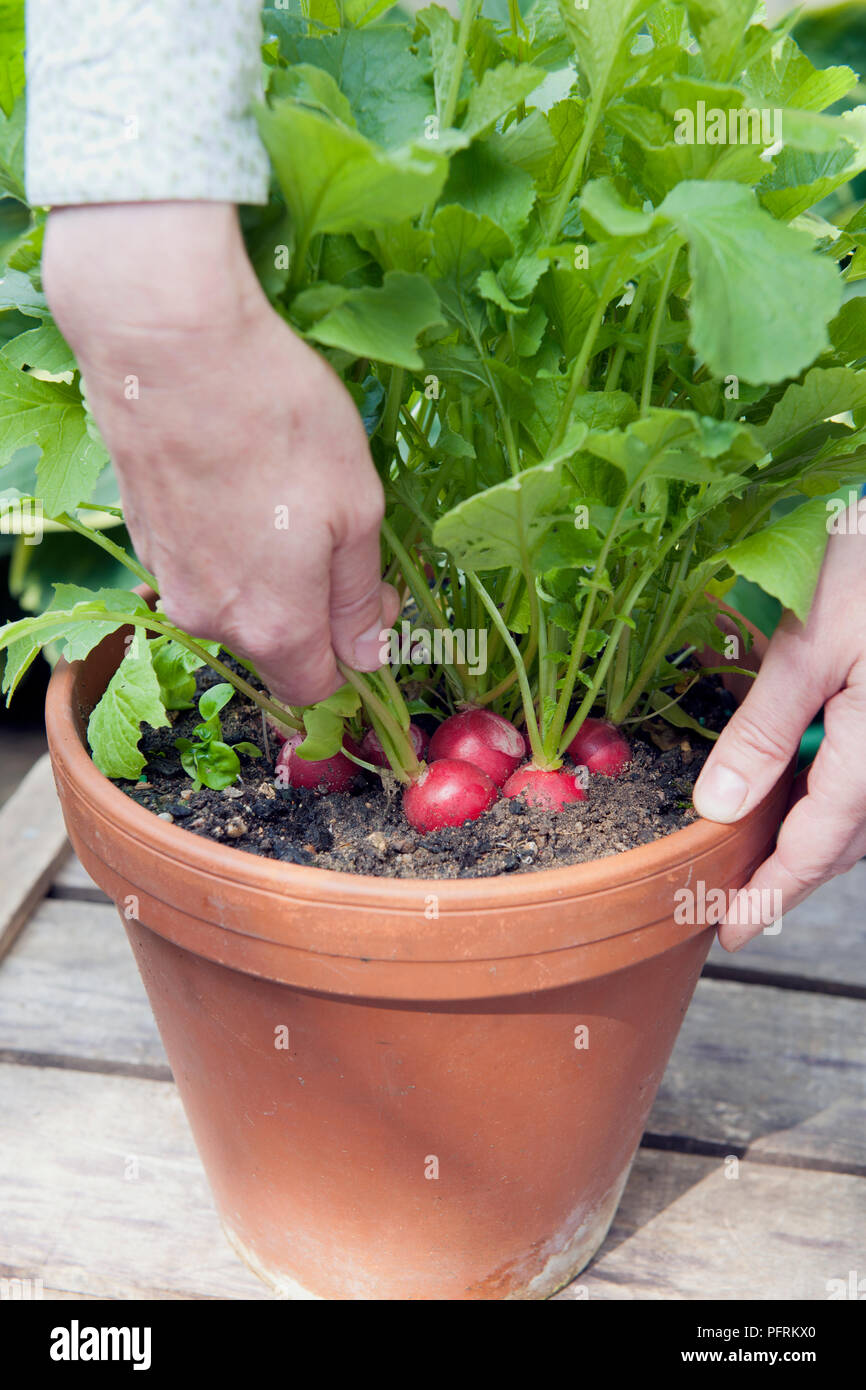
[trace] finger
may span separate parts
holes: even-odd
[[[277,699],[286,704],[306,706],[325,699],[343,684],[337,668],[335,654],[331,646],[327,606],[327,575],[320,590],[305,585],[294,594],[292,605],[280,613],[273,624],[264,626],[251,640],[249,653],[262,680]]]
[[[342,661],[358,671],[374,671],[383,664],[383,647],[386,631],[394,621],[392,589],[381,581],[381,557],[378,521],[334,550],[331,563],[330,586],[330,629],[333,648]]]
[[[807,777],[807,794],[796,800],[781,828],[774,853],[756,871],[749,883],[731,902],[718,936],[722,946],[732,952],[766,929],[777,935],[783,916],[829,879],[852,868],[866,852],[866,771],[850,749],[861,746],[866,707],[863,689],[844,689],[827,704],[825,718],[827,733]]]
[[[729,823],[740,819],[762,801],[778,780],[797,751],[803,733],[822,704],[825,695],[819,661],[802,661],[798,653],[797,634],[783,627],[775,635],[749,693],[720,736],[695,785],[693,797],[698,814],[712,821]]]
[[[253,593],[251,584],[244,585],[245,605],[242,614],[231,625],[238,630],[230,648],[250,658],[266,687],[280,702],[301,707],[326,699],[343,683],[337,669],[335,655],[331,646],[328,613],[331,548],[327,530],[311,530],[305,535],[303,552],[283,554],[279,575],[273,576],[264,565],[260,581]]]

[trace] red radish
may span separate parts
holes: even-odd
[[[276,761],[276,778],[279,785],[303,788],[316,791],[322,794],[347,791],[359,775],[359,768],[340,752],[327,759],[319,760],[306,760],[297,754],[296,749],[304,740],[305,734],[293,731],[284,742]],[[344,740],[344,747],[354,754],[358,753],[356,746],[347,736]]]
[[[500,788],[526,755],[526,746],[523,736],[510,721],[484,708],[475,708],[463,711],[448,718],[435,731],[429,744],[428,757],[431,762],[442,759],[454,759],[471,763],[482,770]]]
[[[575,764],[586,766],[590,772],[612,777],[618,777],[632,758],[630,745],[617,727],[608,721],[587,718],[567,749]]]
[[[428,765],[417,780],[405,789],[403,796],[403,810],[410,823],[420,835],[449,826],[459,826],[478,817],[499,798],[497,787],[482,769],[465,761],[447,758],[442,758]]]
[[[561,769],[556,771],[546,770],[528,764],[516,771],[506,782],[502,790],[505,798],[523,797],[528,806],[551,811],[560,811],[566,804],[587,799],[586,792],[580,784],[577,774],[572,770]]]
[[[385,767],[390,766],[376,731],[371,728],[365,733],[360,746],[360,756],[366,761],[376,766]],[[429,742],[429,735],[417,725],[410,723],[409,734],[415,754],[419,759],[423,757]]]

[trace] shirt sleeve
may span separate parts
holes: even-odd
[[[265,204],[268,194],[269,162],[249,106],[261,96],[261,0],[50,0],[27,0],[27,65],[26,190],[32,205],[171,200],[204,200]]]

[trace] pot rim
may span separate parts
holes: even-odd
[[[742,820],[727,824],[700,819],[647,844],[589,861],[525,873],[461,879],[386,877],[287,863],[193,834],[138,805],[94,765],[75,714],[80,709],[79,682],[86,662],[58,661],[50,681],[46,704],[46,723],[54,767],[76,784],[79,797],[91,813],[102,813],[134,840],[173,861],[251,888],[273,892],[275,872],[283,879],[286,893],[299,900],[344,901],[347,905],[417,911],[419,895],[436,894],[439,908],[453,911],[525,906],[605,892],[616,884],[667,874],[694,859],[723,850],[730,840],[746,838],[753,824],[765,817],[767,804],[777,793],[776,788]],[[756,641],[753,651],[759,656],[767,640],[752,628]]]

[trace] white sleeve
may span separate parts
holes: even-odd
[[[261,0],[56,0],[27,0],[27,61],[26,189],[32,205],[171,200],[205,200],[252,203],[268,201],[269,164],[249,103],[261,95]]]

